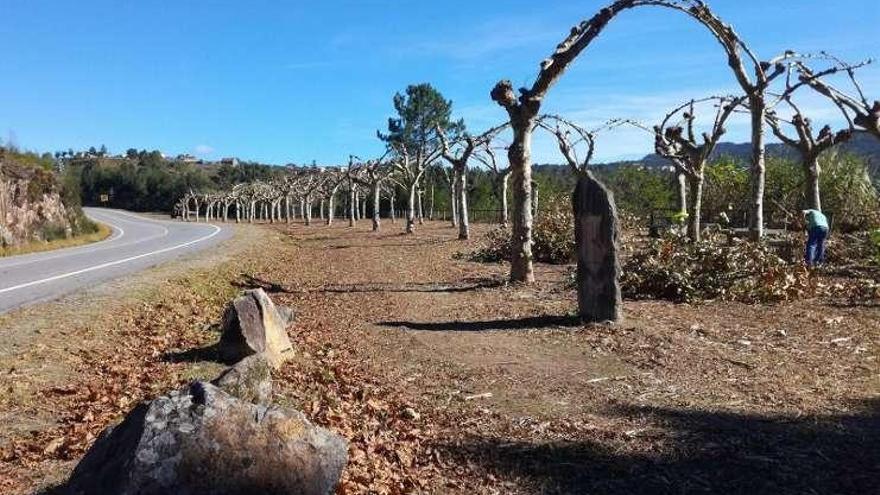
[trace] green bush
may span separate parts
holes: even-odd
[[[573,215],[570,203],[563,197],[558,196],[545,200],[543,208],[539,213],[533,227],[533,240],[532,251],[534,261],[552,264],[564,264],[572,262],[574,256],[575,248],[573,225]],[[511,233],[508,228],[498,227],[487,233],[486,240],[480,248],[466,256],[470,260],[481,262],[498,262],[510,260],[510,253]]]
[[[802,266],[788,264],[763,243],[739,242],[729,246],[707,241],[690,243],[677,237],[669,237],[652,242],[645,250],[633,255],[624,265],[621,283],[624,296],[633,299],[662,299],[678,302],[687,302],[716,299],[731,300],[746,302],[771,302],[795,299],[813,293],[814,289],[809,272]]]
[[[52,223],[47,223],[39,228],[38,235],[41,240],[48,242],[67,238],[67,227],[64,225]]]
[[[533,230],[533,256],[536,261],[554,264],[565,264],[573,261],[575,252],[574,221],[572,208],[569,198],[561,196],[556,196],[545,202],[543,209],[539,211]]]

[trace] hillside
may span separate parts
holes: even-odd
[[[49,161],[34,154],[18,152],[0,148],[0,247],[21,245],[31,241],[47,241],[71,236],[94,226],[84,218],[75,193],[70,195],[51,168]]]
[[[841,145],[837,148],[838,152],[849,153],[865,158],[868,162],[870,168],[876,178],[880,169],[880,141],[872,136],[865,133],[858,133],[848,142]],[[723,142],[718,144],[711,158],[715,159],[726,156],[748,161],[751,154],[751,143],[739,143]],[[766,149],[768,155],[795,159],[797,156],[791,148],[781,143],[769,143]],[[667,166],[669,161],[655,154],[650,154],[641,159],[641,163],[650,166]],[[630,162],[617,162],[621,164]]]

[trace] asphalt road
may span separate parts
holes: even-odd
[[[124,211],[99,208],[85,208],[86,215],[113,228],[113,233],[108,239],[87,245],[39,253],[0,258],[0,313],[22,306],[59,297],[63,295],[92,287],[105,281],[125,276],[187,254],[202,250],[230,237],[231,229],[211,224],[155,220]]]

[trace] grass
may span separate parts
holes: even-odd
[[[104,240],[111,235],[112,229],[108,226],[97,222],[97,231],[91,233],[74,236],[70,238],[65,238],[48,241],[35,241],[17,246],[4,247],[0,247],[0,257],[4,257],[25,254],[41,252],[84,245]]]

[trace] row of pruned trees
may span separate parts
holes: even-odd
[[[509,168],[499,162],[495,142],[509,124],[500,124],[478,134],[469,133],[461,120],[456,121],[451,118],[451,103],[429,84],[410,85],[405,92],[394,95],[394,105],[397,115],[388,121],[387,132],[376,133],[387,149],[381,157],[366,160],[351,154],[347,166],[299,168],[290,168],[284,176],[271,180],[240,184],[227,191],[211,192],[189,192],[179,201],[177,209],[184,219],[229,220],[233,214],[236,221],[288,221],[298,216],[309,226],[317,205],[319,217],[332,224],[340,196],[344,199],[350,225],[366,215],[367,201],[371,202],[373,230],[380,229],[381,198],[388,198],[392,222],[396,219],[397,192],[403,191],[406,206],[403,210],[406,234],[414,232],[416,224],[424,221],[423,197],[426,178],[444,177],[450,185],[451,218],[460,239],[470,238],[467,199],[468,169],[478,163],[485,164],[493,173],[502,210],[502,222],[506,224],[507,182]]]

